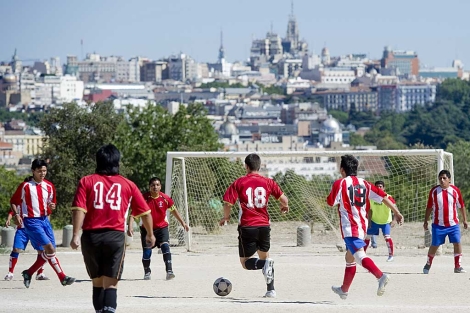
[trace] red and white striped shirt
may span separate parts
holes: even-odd
[[[451,185],[446,189],[443,189],[440,185],[433,187],[430,191],[428,199],[427,208],[432,208],[432,223],[436,225],[447,227],[453,226],[459,224],[457,209],[463,208],[465,207],[463,199],[460,191],[458,187]]]
[[[22,217],[30,218],[47,216],[51,214],[51,209],[47,206],[51,203],[56,203],[56,191],[54,186],[51,182],[44,180],[40,183],[35,182],[34,180],[29,180],[31,181],[21,183],[10,200],[10,204],[15,204],[20,207],[21,211],[20,213]]]
[[[338,210],[342,235],[343,238],[348,237],[356,237],[364,240],[366,235],[368,224],[368,220],[367,215],[370,208],[370,199],[375,201],[381,203],[386,194],[385,192],[364,179],[353,176],[348,176],[334,182],[330,193],[326,200],[327,204],[331,206],[338,205]]]

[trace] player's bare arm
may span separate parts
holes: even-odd
[[[280,207],[281,213],[283,213],[284,214],[289,212],[288,199],[286,195],[284,193],[279,199],[280,203]]]
[[[430,216],[432,212],[432,207],[428,208],[426,208],[426,210],[424,220],[423,226],[424,230],[428,230],[428,222],[430,218]]]
[[[175,206],[174,209],[170,211],[172,214],[178,221],[185,230],[187,233],[189,230],[189,225],[186,224],[179,213]]]
[[[20,213],[20,208],[15,205],[16,204],[11,204],[10,206],[14,216],[16,220],[17,225],[23,225],[23,222],[22,217]]]
[[[224,217],[219,221],[219,225],[222,226],[226,225],[229,222],[231,209],[232,208],[232,204],[225,202],[224,205]]]
[[[153,247],[155,244],[156,239],[153,233],[153,221],[152,216],[149,211],[147,214],[141,216],[142,221],[143,225],[147,232],[146,238],[146,242],[148,247]]]
[[[85,218],[85,213],[86,213],[83,209],[77,208],[72,208],[72,215],[73,235],[70,244],[71,248],[73,249],[77,249],[80,245],[80,232],[83,222]]]
[[[133,237],[133,224],[134,220],[135,220],[133,216],[129,214],[129,216],[127,222],[127,234],[129,237]]]
[[[383,197],[383,202],[386,206],[390,208],[394,214],[396,221],[400,224],[402,224],[404,220],[403,216],[393,202],[387,197],[385,197],[384,199]]]
[[[465,207],[461,207],[460,209],[462,217],[464,229],[467,229],[468,227],[467,218],[466,211]]]

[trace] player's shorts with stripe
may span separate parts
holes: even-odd
[[[361,239],[356,237],[344,237],[344,241],[346,246],[347,251],[348,250],[354,255],[357,251],[366,246],[365,242]]]
[[[456,225],[448,227],[432,224],[432,241],[431,245],[434,246],[439,246],[445,243],[445,240],[448,235],[449,238],[449,242],[452,243],[460,243],[461,236],[460,229],[459,225]]]
[[[52,243],[53,246],[56,247],[56,244],[53,230],[49,220],[46,215],[42,217],[24,218],[23,221],[24,227],[29,238],[32,243],[34,242],[35,245],[43,246]]]
[[[239,245],[238,245],[240,257],[250,257],[255,254],[259,250],[264,252],[268,252],[270,248],[270,233],[271,229],[269,226],[247,227],[243,227],[239,226],[238,229],[239,236],[238,237]]]
[[[169,243],[169,232],[168,225],[167,227],[161,228],[157,228],[153,230],[153,233],[156,239],[155,244],[152,248],[152,249],[156,247],[160,248],[162,243],[166,242]],[[142,248],[147,248],[146,238],[147,232],[145,228],[144,227],[140,227],[141,238],[141,242]]]
[[[379,230],[382,230],[382,234],[385,236],[386,235],[390,235],[391,231],[391,227],[389,223],[383,224],[378,224],[372,221],[371,222],[370,228],[367,229],[367,235],[379,235]]]
[[[101,229],[99,230],[84,230],[81,237],[82,253],[88,274],[91,279],[103,276],[120,279],[123,269],[125,253],[125,232],[106,229]]]
[[[25,250],[28,244],[29,240],[29,238],[24,228],[17,228],[16,232],[15,233],[13,247],[14,249],[18,249]],[[31,244],[35,250],[43,251],[43,247],[38,244],[34,242],[31,242]]]

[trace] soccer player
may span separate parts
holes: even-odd
[[[16,226],[16,230],[14,238],[13,248],[9,260],[9,271],[3,280],[9,281],[13,279],[14,275],[14,270],[16,266],[19,256],[20,250],[25,250],[27,245],[29,241],[29,238],[23,226],[19,224]],[[36,280],[50,280],[43,272],[44,270],[42,265],[39,269],[36,275]],[[18,211],[18,209],[11,208],[8,214],[8,216],[5,224],[6,228],[10,226],[14,211]],[[35,250],[37,250],[38,254],[41,255],[44,249],[39,245],[35,244],[35,242],[31,242],[31,244]],[[12,203],[11,206],[15,206]]]
[[[261,158],[256,154],[249,154],[245,159],[246,176],[241,177],[234,181],[228,188],[223,196],[224,206],[224,217],[220,220],[219,225],[223,226],[229,221],[231,208],[239,198],[240,209],[238,225],[239,241],[238,245],[240,260],[242,267],[247,270],[262,270],[267,286],[267,291],[264,297],[274,298],[276,294],[274,287],[274,261],[269,257],[270,241],[270,221],[267,209],[269,197],[272,195],[280,201],[280,207],[281,213],[285,213],[289,212],[288,199],[283,193],[277,183],[271,179],[260,175],[259,170],[261,166]],[[258,258],[252,257],[257,252]]]
[[[51,224],[48,217],[56,207],[56,193],[54,185],[45,179],[47,172],[47,164],[45,160],[35,159],[32,163],[32,179],[26,182],[21,183],[12,197],[10,201],[11,204],[22,204],[19,206],[10,206],[19,225],[23,225],[26,232],[31,242],[43,247],[44,251],[38,255],[36,262],[27,270],[22,272],[24,285],[29,288],[31,281],[32,275],[42,267],[47,262],[51,265],[63,286],[71,285],[76,279],[72,277],[66,276],[62,269],[56,254],[56,246],[54,234]]]
[[[386,262],[392,262],[394,258],[394,250],[393,241],[390,235],[391,233],[391,227],[392,217],[391,210],[387,206],[382,203],[377,202],[373,200],[370,200],[369,223],[369,227],[367,230],[367,235],[365,240],[366,246],[363,248],[365,253],[371,241],[371,237],[379,235],[379,231],[381,230],[388,248],[389,256]],[[376,181],[375,186],[385,192],[385,185],[383,181]],[[396,203],[392,196],[387,194],[387,198],[396,206]]]
[[[150,265],[151,261],[152,249],[156,247],[160,248],[162,253],[166,271],[166,280],[172,280],[175,276],[172,269],[172,257],[170,251],[168,221],[166,213],[168,209],[171,213],[179,222],[186,231],[189,231],[189,227],[183,220],[174,204],[174,201],[167,195],[161,191],[161,181],[159,177],[154,177],[149,180],[149,192],[146,192],[143,196],[150,208],[153,221],[153,232],[156,239],[155,246],[147,247],[146,242],[147,231],[142,225],[142,220],[140,223],[140,230],[143,253],[142,262],[144,270],[144,280],[151,280],[151,272]],[[128,223],[128,234],[131,238],[133,235],[133,224],[134,218],[132,211]]]
[[[332,286],[332,290],[343,300],[347,298],[350,286],[356,273],[356,262],[361,265],[378,279],[378,286],[377,295],[381,296],[385,293],[385,288],[390,279],[388,274],[383,273],[375,264],[373,260],[367,256],[364,250],[365,244],[364,240],[368,226],[369,198],[378,202],[383,202],[394,212],[397,222],[402,223],[403,217],[393,203],[387,198],[385,193],[364,179],[357,177],[358,160],[352,155],[341,155],[340,170],[342,177],[334,182],[330,193],[326,200],[327,204],[331,206],[337,205],[340,218],[340,224],[342,235],[346,245],[347,251],[345,257],[346,265],[343,282],[342,286]]]
[[[114,145],[110,144],[101,147],[96,154],[96,169],[94,174],[83,177],[79,182],[72,205],[73,236],[70,244],[73,249],[77,249],[81,244],[84,261],[88,274],[92,281],[92,302],[96,313],[115,312],[117,305],[117,289],[118,281],[122,273],[125,253],[125,214],[130,205],[135,215],[141,217],[144,227],[148,230],[147,243],[153,246],[155,241],[152,231],[152,218],[149,208],[136,185],[119,174],[120,152]],[[80,238],[80,228],[84,229]]]
[[[432,212],[432,242],[428,251],[427,262],[423,269],[423,274],[428,274],[432,264],[436,252],[440,245],[444,244],[447,236],[454,247],[454,273],[467,273],[461,265],[462,249],[460,241],[461,237],[457,209],[460,209],[463,220],[464,229],[468,227],[465,207],[463,199],[459,188],[450,183],[451,175],[448,170],[441,170],[438,175],[439,184],[430,190],[427,205],[423,227],[428,231],[428,221]]]

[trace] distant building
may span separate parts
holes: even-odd
[[[417,77],[419,74],[419,61],[417,53],[413,51],[396,50],[392,50],[388,45],[384,49],[383,56],[381,60],[381,68],[394,68],[398,70],[400,76],[413,76]]]

